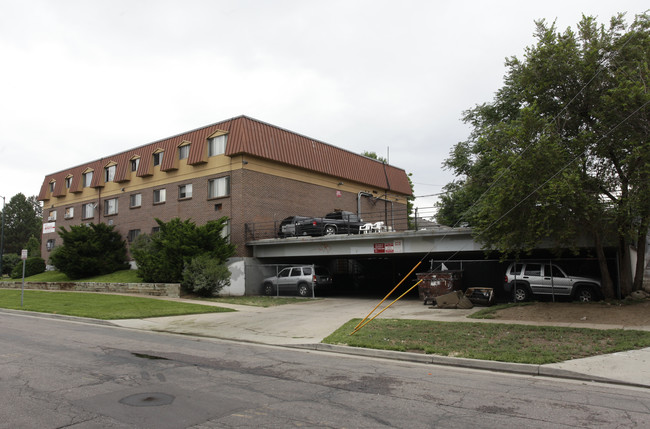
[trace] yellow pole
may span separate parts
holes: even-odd
[[[350,336],[354,334],[360,330],[362,328],[373,320],[383,312],[409,292],[414,288],[420,283],[424,280],[422,279],[421,279],[405,292],[388,305],[384,308],[378,313],[370,319],[366,321],[363,325],[359,324],[351,334],[350,332]]]
[[[355,331],[378,307],[407,279],[416,268],[420,265],[422,261],[419,261],[407,275],[388,293],[371,311],[368,315],[363,318],[355,328]],[[419,282],[415,284],[417,285]],[[408,290],[410,291],[412,288]]]

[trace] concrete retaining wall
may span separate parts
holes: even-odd
[[[175,298],[180,298],[180,284],[148,283],[104,283],[82,282],[25,282],[25,289],[46,290],[52,290],[90,292],[101,292],[120,293],[139,294],[153,296],[165,296]],[[0,284],[0,287],[21,289],[22,282],[5,282]]]

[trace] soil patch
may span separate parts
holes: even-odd
[[[552,322],[636,326],[650,326],[650,299],[638,302],[621,304],[602,302],[584,304],[580,303],[550,302],[537,302],[530,305],[520,306],[503,309],[496,312],[495,318],[501,320],[510,320],[554,323]]]

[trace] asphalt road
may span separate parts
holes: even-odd
[[[361,428],[465,428],[650,427],[650,390],[646,389],[468,370],[413,363],[350,356],[143,331],[21,314],[0,312],[0,428],[242,428],[330,427]]]

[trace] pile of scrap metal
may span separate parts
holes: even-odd
[[[474,304],[485,305],[492,305],[494,300],[493,288],[470,288],[464,293],[458,290],[439,296],[434,298],[438,308],[453,309],[468,309],[473,308]]]

